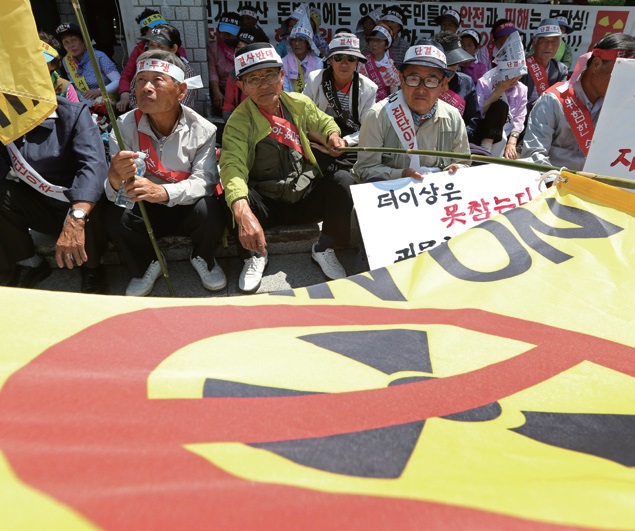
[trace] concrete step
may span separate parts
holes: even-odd
[[[320,231],[320,224],[316,223],[311,224],[278,226],[265,231],[267,242],[267,248],[270,255],[291,254],[310,252],[312,244],[317,241]],[[162,250],[167,261],[175,261],[188,260],[191,252],[191,242],[189,238],[177,236],[170,236],[159,239],[159,245]],[[31,233],[35,243],[37,253],[45,257],[52,266],[55,262],[55,246],[57,237],[33,231]],[[217,250],[217,258],[229,258],[238,256],[237,249],[232,235],[228,234],[226,245],[221,245]],[[118,250],[111,243],[104,257],[104,264],[120,264],[124,261]]]

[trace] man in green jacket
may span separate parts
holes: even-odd
[[[283,92],[282,61],[271,44],[255,43],[237,51],[235,58],[237,85],[248,96],[233,112],[224,129],[220,166],[220,174],[227,202],[233,214],[241,253],[245,262],[239,281],[239,288],[246,293],[258,290],[267,261],[267,244],[263,229],[278,224],[294,224],[323,220],[322,234],[312,250],[312,256],[329,279],[345,278],[346,273],[336,257],[333,247],[347,243],[349,234],[352,205],[349,188],[353,178],[321,173],[310,146],[309,133],[312,139],[319,138],[333,156],[338,156],[345,143],[340,136],[340,130],[333,118],[320,110],[311,99],[301,94]]]

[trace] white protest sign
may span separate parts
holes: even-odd
[[[622,178],[635,179],[635,138],[633,134],[633,124],[635,120],[635,59],[618,59],[613,69],[607,92],[593,137],[584,169],[585,171]]]
[[[529,202],[540,193],[537,180],[540,174],[534,171],[493,165],[484,165],[462,169],[451,175],[446,172],[426,175],[422,182],[407,178],[354,185],[351,189],[370,268],[375,269],[415,256],[436,246],[492,217]]]

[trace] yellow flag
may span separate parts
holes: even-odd
[[[43,57],[42,50],[31,8],[28,0],[4,0],[0,5],[0,66],[0,141],[5,144],[12,142],[39,124],[55,110],[57,106],[55,93],[46,64]]]

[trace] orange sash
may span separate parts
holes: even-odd
[[[564,114],[581,149],[584,155],[587,156],[594,132],[594,126],[590,112],[588,110],[575,94],[573,86],[566,82],[559,82],[546,90],[555,95],[558,99],[563,109]]]
[[[170,171],[165,169],[151,142],[151,138],[146,134],[138,130],[138,134],[140,150],[147,154],[145,161],[146,162],[147,172],[169,183],[175,183],[187,179],[191,174],[187,172]],[[138,128],[139,123],[143,113],[138,108],[134,114],[136,122]]]
[[[532,78],[539,97],[541,95],[546,91],[548,87],[548,76],[547,69],[537,62],[533,56],[529,56],[526,61],[529,73]]]
[[[283,144],[297,151],[305,158],[307,158],[300,142],[300,135],[296,126],[291,122],[282,117],[278,117],[267,113],[261,109],[258,109],[269,122],[272,128],[272,132],[268,135],[278,142]]]

